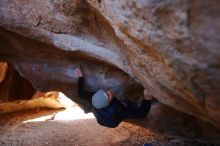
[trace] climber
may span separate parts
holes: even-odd
[[[113,128],[117,127],[120,123],[121,122],[126,119],[144,119],[144,118],[149,111],[150,109],[151,103],[151,99],[153,99],[153,96],[149,95],[145,89],[144,92],[144,99],[139,108],[137,105],[130,101],[126,99],[122,101],[120,101],[116,98],[114,98],[112,92],[110,91],[104,92],[106,91],[101,90],[101,89],[96,92],[91,92],[84,90],[84,77],[81,69],[77,67],[76,71],[79,78],[78,79],[78,88],[77,90],[79,98],[85,100],[91,104],[92,104],[93,109],[93,113],[96,118],[98,123],[103,126],[110,127],[108,128]]]

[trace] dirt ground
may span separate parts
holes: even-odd
[[[153,133],[148,130],[129,123],[122,123],[116,128],[106,128],[98,125],[95,119],[92,114],[84,114],[82,110],[77,107],[61,110],[37,109],[25,111],[22,111],[0,116],[0,145],[3,146],[70,146],[141,146],[145,143],[149,143],[154,146],[169,146],[198,145],[192,142],[190,143],[179,139],[166,137]]]

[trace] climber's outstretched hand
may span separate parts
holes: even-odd
[[[145,88],[144,90],[144,99],[147,100],[152,100],[154,97],[151,95],[149,93]]]
[[[81,68],[80,67],[76,69],[76,73],[78,76],[79,77],[83,77],[83,74]]]
[[[109,90],[106,92],[109,100],[110,102],[113,98],[113,94],[111,90]]]

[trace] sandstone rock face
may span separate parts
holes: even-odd
[[[220,12],[219,5],[217,0],[205,1],[183,0],[167,0],[163,1],[145,0],[110,1],[106,0],[67,0],[63,1],[53,0],[45,0],[31,1],[17,0],[13,1],[3,0],[0,3],[0,56],[1,60],[8,61],[15,65],[17,70],[24,76],[29,79],[36,88],[42,90],[60,90],[73,97],[75,95],[73,83],[76,83],[77,76],[74,73],[74,69],[81,64],[85,67],[87,86],[90,90],[95,90],[101,87],[105,89],[111,88],[118,98],[130,97],[135,99],[141,95],[143,87],[149,90],[149,92],[161,102],[177,110],[194,116],[220,129],[220,83],[220,50],[219,52],[220,41],[218,36],[220,32]],[[78,98],[73,98],[79,103]]]
[[[182,137],[190,139],[199,139],[202,141],[210,141],[213,143],[219,143],[220,135],[220,130],[215,127],[212,125],[208,125],[206,122],[202,121],[195,117],[180,112],[160,103],[158,103],[152,105],[151,110],[147,117],[146,117],[144,121],[138,121],[132,120],[128,121],[134,123],[137,125],[151,129],[151,130],[170,135],[173,135],[177,137]]]
[[[34,94],[35,90],[32,85],[28,80],[23,77],[20,76],[18,72],[14,69],[12,65],[8,65],[7,63],[3,62],[2,61],[2,65],[0,68],[1,71],[0,72],[5,72],[4,79],[1,81],[0,86],[0,103],[22,99],[31,99],[32,95]]]
[[[6,73],[8,66],[6,62],[0,62],[0,83],[5,79]]]

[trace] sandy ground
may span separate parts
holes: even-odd
[[[98,125],[93,115],[91,114],[84,114],[82,110],[77,107],[67,109],[59,110],[39,109],[24,111],[22,111],[0,116],[0,145],[3,146],[70,146],[142,146],[145,142],[150,143],[154,146],[157,146],[196,145],[192,143],[188,144],[181,140],[173,138],[166,138],[157,134],[153,133],[146,129],[127,123],[122,123],[116,128],[106,128]]]

